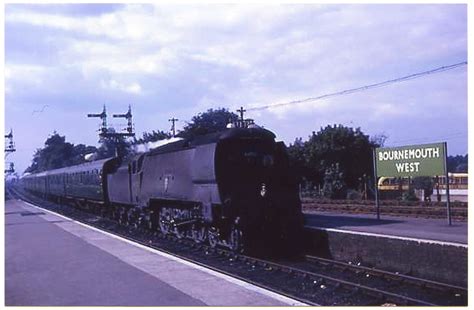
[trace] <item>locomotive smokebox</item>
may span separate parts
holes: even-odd
[[[234,128],[223,135],[217,145],[216,152],[216,177],[220,196],[227,214],[234,226],[237,220],[242,236],[242,242],[246,252],[267,254],[279,252],[284,253],[295,244],[296,233],[302,226],[301,208],[296,183],[289,170],[289,162],[284,144],[280,142],[275,142],[273,133],[254,125],[253,128]]]

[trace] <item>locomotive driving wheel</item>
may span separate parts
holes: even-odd
[[[171,223],[163,219],[160,219],[159,224],[160,230],[164,235],[168,234],[172,231],[172,227]]]
[[[197,243],[201,243],[207,240],[207,230],[205,226],[199,225],[193,225],[192,228],[192,239]]]
[[[212,226],[209,230],[208,235],[209,245],[213,248],[214,248],[218,245],[219,241],[219,232],[217,228],[213,227]]]
[[[164,234],[166,235],[170,233],[172,230],[171,216],[167,210],[162,210],[159,215],[159,223],[160,231]]]
[[[243,251],[243,236],[242,231],[237,225],[233,225],[233,226],[230,232],[228,244],[229,248],[234,252],[238,253],[242,253]]]
[[[186,230],[185,230],[182,228],[175,226],[173,227],[173,231],[175,235],[178,239],[181,239],[185,237],[186,235]]]
[[[171,224],[168,222],[164,220],[160,219],[159,223],[160,229],[161,232],[166,235],[167,233],[168,235],[171,231]]]
[[[127,219],[128,214],[125,208],[124,207],[120,207],[118,211],[118,223],[121,225],[126,226],[128,222],[128,217]]]

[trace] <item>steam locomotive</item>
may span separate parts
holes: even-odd
[[[277,251],[281,248],[295,245],[303,222],[297,183],[290,170],[289,161],[284,143],[275,141],[274,133],[252,124],[248,126],[234,126],[223,131],[187,139],[183,139],[166,144],[136,156],[130,160],[114,157],[24,176],[20,181],[20,185],[34,194],[63,203],[72,203],[81,207],[91,208],[124,224],[145,227],[182,238],[192,238],[196,243],[208,242],[212,247],[223,246],[237,252],[260,250]]]

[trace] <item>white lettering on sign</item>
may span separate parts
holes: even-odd
[[[401,173],[406,172],[418,172],[419,170],[419,168],[420,162],[413,162],[411,163],[396,163],[397,172]]]
[[[445,143],[433,143],[429,144],[405,146],[389,148],[377,148],[375,156],[376,171],[378,176],[428,176],[439,175],[444,173],[446,167],[444,162],[445,158]]]
[[[388,150],[378,152],[379,161],[406,160],[411,159],[440,158],[440,152],[439,147],[432,147],[430,148],[419,148],[415,149],[395,150]]]

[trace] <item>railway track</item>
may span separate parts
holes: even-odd
[[[384,287],[383,291],[388,293],[395,294],[397,298],[403,301],[406,298],[411,299],[422,300],[425,295],[433,295],[432,302],[437,305],[443,304],[447,300],[454,300],[458,299],[459,302],[467,304],[467,289],[463,287],[448,284],[397,273],[353,264],[309,255],[305,255],[305,259],[306,269],[329,270],[333,273],[337,270],[346,273],[352,273],[353,282],[357,282],[363,285],[373,285],[374,283],[380,287]]]
[[[190,240],[169,236],[164,236],[158,232],[152,232],[124,226],[114,222],[69,206],[61,206],[9,189],[5,192],[11,197],[19,198],[87,224],[121,236],[140,244],[145,245],[205,267],[228,275],[311,305],[336,305],[340,306],[355,305],[400,305],[419,306],[454,305],[458,306],[467,305],[467,290],[463,288],[384,271],[306,255],[303,259],[295,260],[271,260],[236,254],[224,249],[214,248],[204,244],[197,244]]]
[[[367,275],[380,277],[405,283],[410,283],[422,287],[426,287],[440,290],[441,291],[449,291],[453,293],[463,293],[467,294],[466,288],[425,279],[388,271],[353,264],[309,255],[305,255],[306,261],[322,265],[328,267],[337,268],[345,270],[351,270],[356,273],[364,273]]]
[[[398,216],[404,216],[420,218],[438,219],[442,219],[446,218],[446,209],[442,207],[434,207],[402,206],[381,206],[381,215]],[[342,204],[338,203],[332,204],[327,203],[321,204],[311,202],[303,203],[303,212],[332,212],[354,214],[376,214],[375,206],[371,205],[353,204]],[[467,221],[467,208],[452,207],[452,219],[460,221]]]

